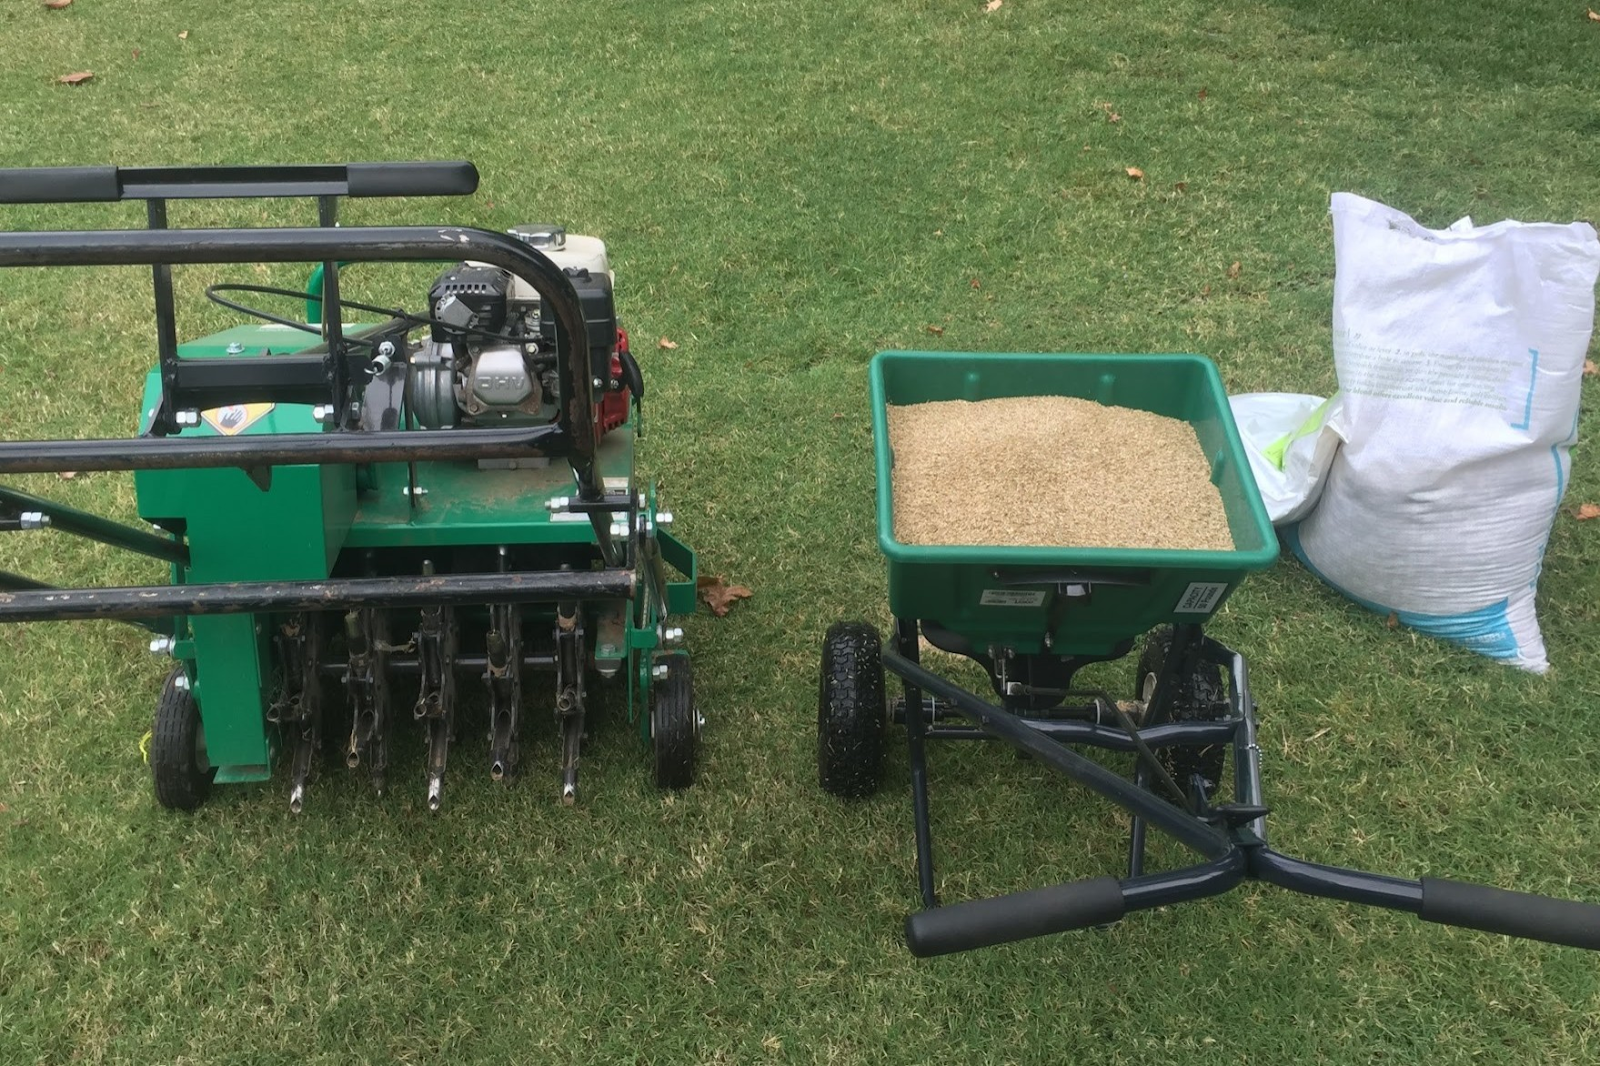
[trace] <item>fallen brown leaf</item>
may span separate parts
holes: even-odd
[[[1229,267],[1226,272],[1226,276],[1230,279],[1237,279],[1240,275],[1242,267],[1240,261],[1235,261]]]
[[[679,348],[678,344],[665,337],[661,337],[658,343],[659,348],[669,350]]]
[[[1587,18],[1592,21],[1600,22],[1600,13],[1598,13],[1592,9],[1587,9]]]
[[[1583,503],[1575,510],[1575,516],[1578,520],[1585,521],[1600,518],[1600,506],[1593,503]]]
[[[726,616],[736,600],[748,598],[754,594],[749,588],[737,585],[729,586],[721,575],[703,575],[698,578],[697,584],[700,597],[708,606],[714,615],[719,617]]]
[[[987,12],[993,12],[1002,6],[1003,0],[988,0],[984,9]]]
[[[136,61],[140,58],[141,53],[139,49],[132,49],[132,59]]]
[[[61,9],[69,6],[72,0],[43,0],[43,6],[49,9]]]
[[[1399,620],[1397,614],[1392,611],[1388,615],[1385,623],[1388,628],[1393,629],[1398,628],[1399,624]]]
[[[58,83],[75,86],[88,81],[94,77],[93,73],[88,71],[82,71],[63,75],[55,79]]]
[[[1187,190],[1187,181],[1179,181],[1174,184],[1174,189],[1181,193]]]
[[[975,290],[981,289],[981,283],[979,278],[973,277],[970,281],[970,287]]]
[[[1201,298],[1207,298],[1211,293],[1211,286],[1206,283],[1201,292]]]
[[[71,480],[77,477],[77,472],[73,471],[62,471],[58,473],[58,478],[65,480]]]
[[[939,326],[930,325],[925,327],[927,333],[937,336],[942,336],[945,332],[944,328]]]
[[[186,30],[178,33],[178,39],[182,40],[186,40],[188,36],[188,31]]]
[[[1586,358],[1583,368],[1583,376],[1594,376],[1600,372],[1600,368],[1597,368],[1596,363],[1592,360]]]
[[[1203,87],[1202,89],[1198,91],[1198,99],[1203,101],[1207,98],[1208,94],[1207,89]]]
[[[1145,173],[1140,168],[1131,166],[1124,169],[1127,176],[1136,181],[1143,181],[1145,177]]]
[[[1120,114],[1115,111],[1113,105],[1108,102],[1095,102],[1094,107],[1102,111],[1106,116],[1108,123],[1115,123],[1120,122],[1121,118]]]

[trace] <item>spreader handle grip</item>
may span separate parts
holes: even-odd
[[[1425,921],[1600,951],[1600,905],[1509,891],[1487,886],[1440,879],[1423,878],[1420,917]]]
[[[1116,878],[1106,876],[925,910],[908,916],[905,929],[908,946],[915,956],[926,957],[952,953],[1113,922],[1121,918],[1125,910],[1125,896]]]

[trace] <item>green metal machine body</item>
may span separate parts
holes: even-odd
[[[152,647],[177,659],[157,707],[152,758],[157,796],[167,807],[192,808],[215,782],[264,781],[287,761],[293,810],[301,810],[328,741],[348,767],[365,769],[381,791],[391,779],[390,735],[413,721],[426,731],[428,805],[439,808],[447,756],[469,745],[497,781],[518,774],[523,736],[542,725],[561,736],[560,798],[575,800],[580,742],[601,689],[653,748],[657,784],[679,788],[692,782],[699,727],[682,630],[667,622],[694,609],[696,561],[634,466],[642,376],[617,325],[604,244],[551,227],[521,227],[507,237],[468,229],[336,229],[326,171],[340,170],[342,195],[460,192],[477,183],[469,164],[353,164],[346,168],[218,168],[158,171],[133,194],[129,171],[111,171],[119,197],[152,199],[151,232],[21,235],[74,246],[16,263],[149,262],[155,270],[160,360],[144,382],[141,437],[125,442],[36,442],[30,452],[0,442],[0,472],[47,469],[71,452],[76,469],[133,469],[140,515],[170,542],[112,530],[123,546],[171,557],[171,589],[51,590],[18,575],[0,575],[0,619],[124,617],[159,633]],[[217,300],[267,319],[180,344],[172,338],[171,262],[315,262],[304,324]],[[319,195],[323,225],[301,231],[166,230],[152,190],[165,196]],[[349,262],[422,259],[447,264],[421,315],[397,310],[366,324],[345,323],[338,268]],[[44,507],[42,522],[102,531],[104,520],[11,493],[0,507]],[[12,177],[25,192],[49,191],[27,171],[0,172],[0,202]],[[208,290],[290,296],[250,286],[220,285]]]

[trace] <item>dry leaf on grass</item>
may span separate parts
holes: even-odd
[[[69,6],[72,0],[43,0],[43,6],[49,9],[61,9]]]
[[[1187,188],[1187,181],[1179,181],[1174,184],[1174,189],[1180,193],[1186,192]]]
[[[1575,516],[1578,520],[1583,521],[1600,518],[1600,505],[1586,502],[1580,505],[1575,512]]]
[[[186,30],[178,33],[178,39],[182,40],[186,40],[188,36],[188,31]]]
[[[1388,615],[1385,623],[1388,628],[1393,629],[1398,628],[1399,624],[1399,620],[1397,614],[1392,611]]]
[[[751,597],[753,592],[748,588],[740,585],[729,586],[721,575],[701,575],[697,582],[699,595],[717,617],[726,616],[735,601]]]
[[[981,289],[981,283],[979,278],[973,277],[970,281],[970,287],[975,290]]]
[[[925,327],[927,333],[937,336],[942,336],[945,332],[944,328],[939,326],[930,325]]]
[[[1600,13],[1598,13],[1592,9],[1587,9],[1587,18],[1592,21],[1600,22]]]
[[[988,0],[984,9],[987,12],[993,12],[1002,6],[1003,0]]]
[[[1208,94],[1207,89],[1203,87],[1197,94],[1199,100],[1203,100],[1207,99]]]
[[[1145,177],[1145,173],[1140,168],[1131,166],[1124,169],[1127,176],[1136,181],[1142,181]]]
[[[93,73],[88,71],[82,71],[63,75],[55,79],[58,83],[75,86],[88,81],[94,77]]]
[[[1121,119],[1120,114],[1115,111],[1113,105],[1108,102],[1095,102],[1094,107],[1102,111],[1106,116],[1108,123],[1118,123]]]
[[[1242,267],[1240,261],[1234,261],[1226,271],[1226,276],[1230,279],[1237,279],[1240,275]]]
[[[76,471],[62,471],[58,473],[58,478],[65,480],[70,480],[74,479],[78,476]]]
[[[679,347],[677,343],[665,337],[661,337],[658,343],[659,348],[668,350],[675,349]]]
[[[1600,372],[1600,367],[1598,369],[1594,360],[1586,359],[1583,366],[1583,376],[1594,376]]]

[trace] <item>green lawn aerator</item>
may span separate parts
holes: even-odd
[[[300,812],[325,740],[384,790],[398,721],[413,718],[426,730],[427,805],[439,809],[449,749],[464,729],[494,780],[517,773],[526,705],[550,712],[561,743],[561,800],[574,802],[587,715],[602,687],[652,746],[656,784],[674,789],[692,783],[700,727],[683,633],[668,618],[694,609],[696,556],[666,529],[672,520],[634,470],[634,442],[644,383],[616,317],[605,244],[549,225],[519,227],[506,234],[453,226],[336,227],[338,197],[465,195],[478,187],[470,162],[131,169],[111,167],[0,170],[0,203],[147,202],[148,230],[0,232],[0,266],[148,265],[153,269],[158,359],[145,384],[139,436],[126,440],[0,441],[0,473],[134,470],[139,511],[154,533],[0,487],[0,530],[54,529],[149,555],[172,565],[170,586],[66,590],[0,571],[0,621],[123,618],[153,631],[152,648],[177,660],[157,699],[150,757],[157,799],[168,808],[195,808],[215,782],[265,781],[286,760],[292,811]],[[172,264],[314,263],[306,293],[251,285],[212,285],[208,297],[260,320],[179,345],[175,323]],[[169,199],[312,196],[320,207],[318,227],[254,229],[168,229]],[[340,268],[353,262],[444,262],[421,313],[341,301]],[[302,321],[244,305],[286,297],[305,302]],[[481,700],[465,700],[459,685],[480,686]]]

